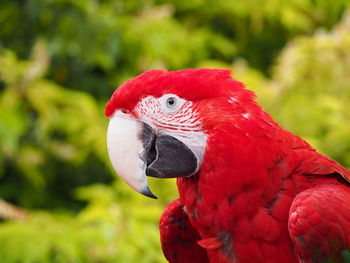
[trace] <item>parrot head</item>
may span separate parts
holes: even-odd
[[[107,148],[112,165],[120,177],[130,186],[143,195],[153,198],[157,198],[149,189],[146,176],[161,178],[168,178],[189,177],[199,172],[206,157],[206,152],[214,143],[216,130],[226,130],[233,125],[239,129],[240,124],[256,112],[260,112],[254,100],[254,93],[244,88],[242,83],[232,78],[230,70],[214,69],[187,69],[189,70],[176,71],[154,70],[148,71],[133,79],[127,81],[116,90],[106,106],[105,115],[110,119],[107,134]]]

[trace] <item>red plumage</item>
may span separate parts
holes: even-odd
[[[178,198],[167,206],[160,220],[161,242],[165,257],[167,258],[169,262],[181,262],[204,263],[209,262],[206,253],[205,249],[197,245],[196,241],[201,239],[198,233],[191,225],[184,211],[184,207]]]
[[[223,70],[200,69],[170,72],[159,70],[149,71],[123,84],[115,93],[106,108],[106,115],[110,117],[117,108],[125,108],[131,112],[140,99],[149,95],[158,97],[166,93],[174,93],[180,97],[193,102],[204,130],[208,136],[204,160],[198,173],[190,177],[178,178],[179,199],[171,203],[162,216],[160,223],[161,238],[164,254],[170,262],[237,262],[241,263],[258,262],[321,262],[326,259],[342,262],[341,253],[350,248],[350,172],[334,161],[319,153],[301,138],[281,128],[254,100],[254,93],[245,89],[241,83],[231,78],[231,71]]]

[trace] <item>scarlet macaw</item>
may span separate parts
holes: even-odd
[[[242,83],[232,78],[230,71],[214,69],[191,69],[180,71],[152,70],[126,82],[116,90],[106,107],[105,113],[110,119],[107,137],[108,150],[111,161],[118,174],[135,190],[149,197],[156,198],[147,185],[146,176],[161,178],[176,178],[180,197],[168,205],[160,220],[161,241],[164,254],[169,262],[220,263],[234,262],[238,263],[343,262],[343,252],[350,249],[350,172],[336,162],[319,153],[301,138],[281,128],[255,101],[254,93],[244,88]]]

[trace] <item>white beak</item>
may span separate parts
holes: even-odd
[[[145,142],[142,137],[142,133],[145,125],[143,122],[116,114],[110,119],[107,135],[107,144],[109,156],[112,164],[118,174],[127,184],[138,192],[148,197],[157,198],[150,190],[148,186],[146,175],[147,162],[146,158],[148,153],[146,152]]]

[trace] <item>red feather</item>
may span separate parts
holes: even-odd
[[[183,207],[179,199],[177,199],[170,203],[165,210],[160,220],[160,229],[162,248],[165,256],[169,262],[176,262],[180,263],[184,262],[203,263],[209,262],[206,250],[196,244],[200,238],[199,234],[192,226],[188,220]]]
[[[166,93],[173,93],[185,99],[193,101],[204,131],[207,135],[207,145],[204,160],[198,173],[192,177],[178,179],[180,199],[169,205],[162,217],[160,225],[162,246],[165,255],[170,262],[229,262],[250,263],[267,262],[271,263],[318,262],[328,258],[332,260],[341,262],[341,252],[350,248],[350,172],[334,161],[319,153],[306,142],[297,136],[281,128],[254,100],[254,94],[244,88],[243,84],[231,78],[231,73],[225,70],[199,69],[169,72],[161,70],[149,71],[123,84],[114,94],[106,109],[106,115],[110,117],[117,108],[125,108],[131,112],[141,98],[151,95],[158,97]],[[186,208],[187,214],[183,213],[182,207]]]

